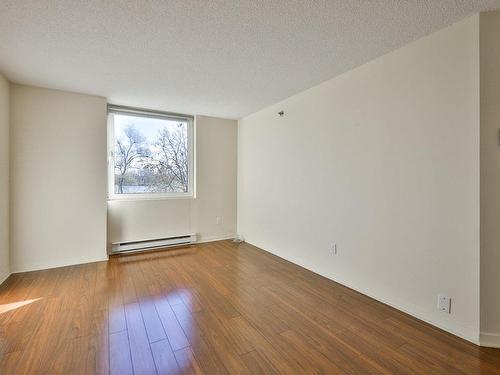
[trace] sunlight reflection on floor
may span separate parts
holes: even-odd
[[[35,298],[37,299],[32,299],[23,301],[5,304],[0,305],[0,314],[2,314],[9,311],[14,310],[21,307],[32,303],[37,301],[41,299],[42,298]]]

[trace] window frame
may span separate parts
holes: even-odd
[[[107,197],[108,201],[117,200],[136,200],[181,199],[192,199],[196,198],[195,163],[195,127],[194,116],[139,108],[130,107],[108,104],[107,107],[107,152],[108,176]],[[115,114],[158,119],[175,120],[181,120],[187,122],[188,162],[188,192],[137,193],[119,194],[115,193],[115,157],[114,116]]]

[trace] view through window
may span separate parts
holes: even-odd
[[[115,197],[154,195],[189,195],[192,191],[191,138],[191,118],[151,116],[139,114],[116,113],[110,112],[110,125],[112,129],[114,143],[112,151],[112,190]]]

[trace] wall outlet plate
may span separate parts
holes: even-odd
[[[337,255],[337,247],[336,243],[332,243],[332,244],[329,251],[331,255]]]
[[[438,309],[447,313],[451,313],[451,298],[447,296],[443,295],[438,295]]]

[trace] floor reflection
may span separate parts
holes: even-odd
[[[138,370],[134,359],[136,353],[142,352],[141,361],[149,362],[155,366],[159,373],[183,373],[192,367],[192,344],[197,342],[196,338],[197,332],[193,331],[193,318],[190,308],[196,299],[188,288],[176,288],[165,292],[158,292],[148,295],[137,295],[136,299],[125,304],[111,303],[109,310],[109,320],[110,334],[109,338],[110,356],[110,373],[125,373]],[[123,355],[123,350],[128,350],[131,354],[131,359]]]

